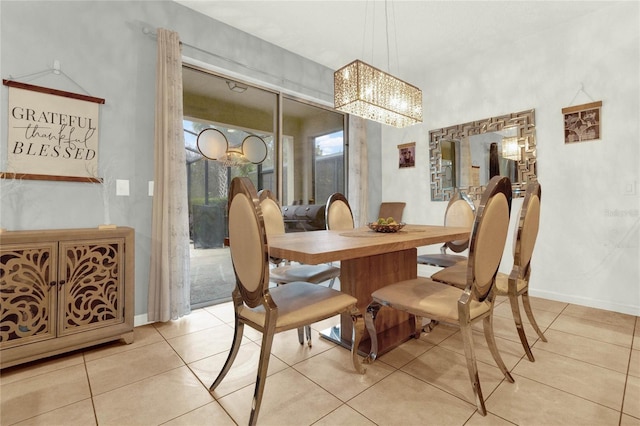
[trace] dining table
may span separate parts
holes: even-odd
[[[325,230],[305,232],[296,232],[268,236],[269,256],[307,264],[340,262],[340,290],[355,297],[358,309],[363,313],[372,300],[371,294],[381,287],[404,280],[416,278],[418,273],[417,256],[417,247],[430,245],[469,238],[470,229],[463,227],[407,224],[397,232],[376,232],[365,226],[347,230]],[[376,329],[378,336],[379,354],[385,353],[411,338],[416,329],[409,314],[389,308],[383,307],[376,316]],[[347,314],[342,314],[339,325],[321,333],[322,336],[350,349],[352,339],[352,318]],[[369,354],[370,341],[366,329],[359,350],[360,354]]]

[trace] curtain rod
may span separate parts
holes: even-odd
[[[199,52],[230,63],[251,71],[262,74],[282,82],[290,83],[295,85],[329,97],[334,96],[330,93],[324,92],[316,88],[310,87],[298,82],[279,76],[267,72],[238,61],[201,48],[185,42],[180,41],[180,44],[195,50]],[[142,28],[142,32],[148,36],[155,39],[157,38],[156,32],[147,26],[146,26]]]

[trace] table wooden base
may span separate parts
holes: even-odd
[[[358,299],[358,308],[364,315],[368,304],[372,301],[371,294],[378,289],[402,280],[417,278],[417,249],[414,248],[372,256],[341,261],[340,290],[352,295]],[[387,352],[409,339],[414,331],[409,314],[388,308],[383,307],[377,315],[375,324],[378,335],[379,355]],[[340,335],[339,341],[342,346],[350,347],[352,332],[352,318],[344,313],[341,318]],[[365,333],[360,348],[366,348],[367,355],[370,345],[368,333],[365,328]]]

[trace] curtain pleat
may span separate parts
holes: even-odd
[[[155,169],[152,220],[149,287],[148,302],[148,321],[166,321],[184,316],[190,312],[189,236],[186,161],[183,127],[182,68],[179,34],[163,29],[157,29],[156,103],[155,108]]]

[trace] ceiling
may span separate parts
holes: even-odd
[[[173,0],[178,3],[335,70],[358,58],[410,82],[422,74],[423,70],[484,51],[492,50],[545,31],[559,25],[571,25],[571,20],[616,4],[610,1],[487,1],[375,0],[341,1],[337,0],[257,1]]]

